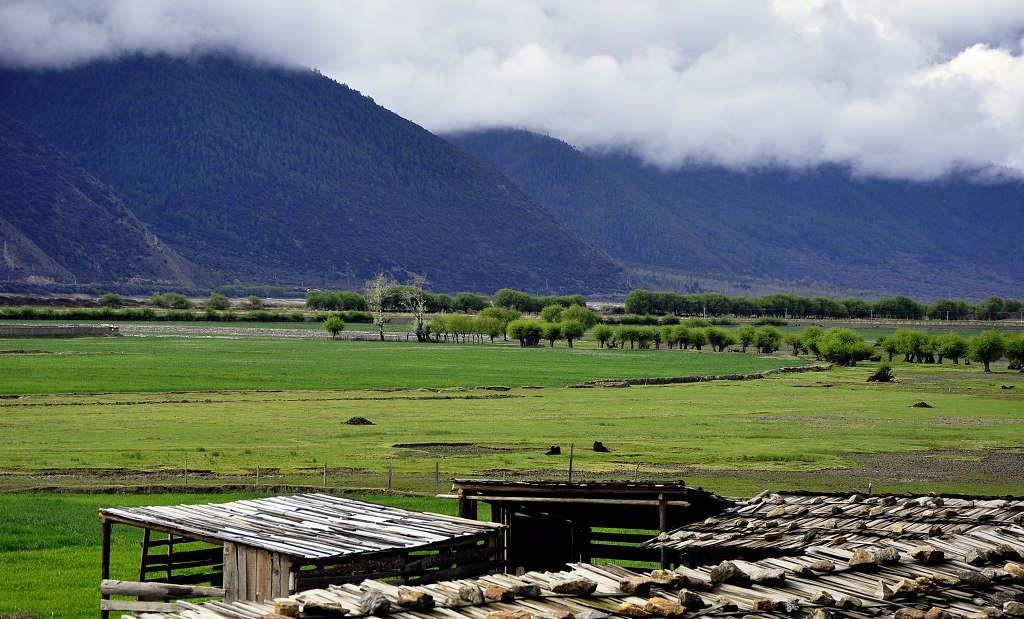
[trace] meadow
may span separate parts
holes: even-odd
[[[593,346],[522,349],[515,345],[385,343],[333,340],[302,329],[240,328],[229,333],[196,324],[163,331],[155,324],[120,338],[64,340],[0,340],[0,571],[9,583],[0,588],[0,615],[93,617],[97,601],[99,526],[95,510],[107,506],[230,500],[244,496],[300,490],[358,488],[373,492],[374,500],[414,501],[411,506],[451,512],[449,500],[398,496],[447,491],[449,478],[567,478],[571,444],[575,479],[679,479],[725,494],[744,497],[768,488],[846,492],[873,484],[874,492],[931,492],[1024,496],[1024,375],[997,364],[989,375],[979,366],[894,364],[896,384],[866,383],[874,365],[769,376],[765,379],[624,387],[569,388],[586,380],[747,373],[778,367],[811,364],[814,359],[714,352],[601,350]],[[130,577],[138,541],[115,539],[115,569]],[[589,447],[601,440],[612,452],[598,454]],[[562,446],[562,456],[543,455],[553,443]],[[346,424],[358,415],[374,425]]]

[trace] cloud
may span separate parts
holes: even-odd
[[[510,3],[403,0],[382,1],[152,0],[35,1],[0,0],[0,62],[18,66],[63,66],[132,52],[188,54],[228,48],[268,61],[308,65],[373,97],[378,103],[438,133],[511,126],[544,132],[586,149],[628,150],[657,165],[671,167],[701,161],[742,168],[770,165],[803,166],[835,162],[867,175],[928,179],[959,169],[1002,168],[1024,172],[1024,4],[1016,0],[981,0],[969,3],[926,0],[720,0],[703,2],[666,0],[520,0]]]

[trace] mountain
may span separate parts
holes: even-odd
[[[855,178],[842,168],[825,166],[806,170],[763,169],[746,172],[696,165],[677,170],[658,169],[624,154],[588,154],[552,138],[518,130],[497,130],[446,136],[453,143],[488,162],[545,205],[585,239],[669,287],[740,292],[759,282],[786,291],[866,295],[907,294],[924,298],[953,297],[979,300],[991,294],[1019,297],[1024,286],[1024,256],[1019,249],[1020,230],[1024,229],[1024,186],[1019,181],[987,182],[955,176],[931,183]]]
[[[47,138],[110,188],[167,246],[221,278],[300,286],[356,287],[381,270],[403,279],[410,273],[425,275],[433,291],[490,291],[509,286],[533,292],[621,292],[628,289],[627,270],[609,255],[587,243],[514,184],[480,160],[381,107],[367,97],[312,70],[263,66],[225,55],[190,58],[134,56],[61,70],[0,70],[0,109]],[[71,228],[58,231],[67,237],[76,232]]]
[[[124,289],[151,289],[155,287],[196,288],[204,283],[205,274],[158,240],[105,185],[79,168],[53,145],[24,125],[0,112],[0,281],[16,286],[60,286],[102,283]]]

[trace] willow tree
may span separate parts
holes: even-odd
[[[368,308],[374,314],[374,323],[378,327],[380,341],[384,341],[385,326],[391,319],[385,312],[388,295],[397,284],[395,279],[383,273],[379,273],[364,284],[364,298]]]

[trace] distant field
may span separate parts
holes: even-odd
[[[588,348],[522,349],[516,345],[436,344],[362,342],[286,336],[292,330],[258,330],[240,326],[236,334],[170,332],[139,337],[56,339],[0,339],[0,368],[0,395],[62,393],[206,391],[211,390],[295,390],[376,389],[494,385],[526,385],[563,386],[587,380],[700,374],[745,373],[808,362],[791,359],[766,358],[753,354],[603,350]]]

